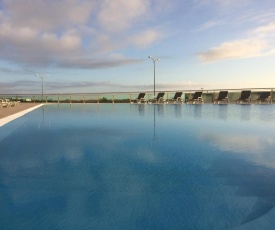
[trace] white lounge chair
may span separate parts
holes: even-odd
[[[2,107],[11,107],[12,106],[11,102],[7,99],[1,99],[1,103]]]

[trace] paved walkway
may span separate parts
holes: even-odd
[[[35,106],[39,105],[39,103],[19,103],[17,106],[13,107],[0,107],[0,119],[7,117],[11,115],[13,115],[17,113],[25,110]]]

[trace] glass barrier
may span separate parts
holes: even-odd
[[[44,94],[42,99],[42,94],[0,94],[0,98],[21,101],[19,102],[48,103],[134,103],[139,96],[139,92],[120,92],[116,93],[102,93],[80,94],[82,93],[74,94]],[[224,89],[218,90],[193,90],[177,91],[182,93],[181,98],[183,102],[187,102],[188,100],[193,98],[194,94],[198,91],[202,91],[202,98],[204,103],[212,103],[218,96],[220,91],[228,91],[228,95],[229,103],[236,103],[240,96],[243,89],[230,89],[228,90]],[[261,92],[270,92],[272,102],[275,97],[275,93],[272,88],[258,88],[256,89],[244,89],[247,90],[251,90],[251,102],[253,103],[257,99]],[[166,102],[171,100],[175,95],[176,91],[161,91],[165,93],[163,98]],[[159,92],[157,91],[154,96],[154,92],[145,92],[145,100],[148,102],[152,102]]]

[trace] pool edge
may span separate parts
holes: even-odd
[[[1,127],[10,122],[30,112],[44,105],[45,104],[40,104],[36,106],[35,106],[19,112],[8,116],[4,118],[0,119],[0,127]]]

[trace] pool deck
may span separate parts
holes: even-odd
[[[16,106],[12,107],[1,107],[0,110],[0,127],[9,122],[39,107],[43,105],[44,104],[28,103],[20,103]]]

